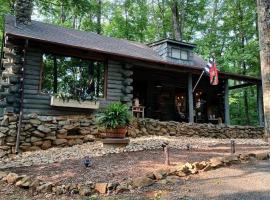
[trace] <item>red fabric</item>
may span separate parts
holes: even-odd
[[[218,78],[218,71],[216,65],[216,63],[214,63],[210,69],[209,71],[210,77],[210,84],[213,85],[218,85],[218,81],[219,83]]]

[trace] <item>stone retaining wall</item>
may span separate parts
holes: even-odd
[[[158,135],[162,136],[166,135],[173,136],[206,137],[226,139],[227,138],[262,138],[264,133],[263,128],[259,127],[247,126],[226,126],[223,124],[219,125],[209,124],[183,123],[171,121],[162,122],[157,120],[151,119],[141,119],[137,121],[130,127],[128,135],[131,137],[134,137],[150,135]]]
[[[93,116],[88,115],[84,116],[61,116],[57,117],[47,116],[40,116],[34,114],[25,116],[22,122],[22,127],[20,139],[20,149],[23,151],[30,151],[43,149],[44,150],[55,146],[59,147],[76,145],[77,144],[81,144],[85,142],[92,142],[99,136],[101,131],[94,123]],[[133,137],[137,137],[150,135],[189,136],[220,138],[263,138],[263,129],[258,127],[242,126],[230,126],[206,124],[195,124],[172,122],[173,121],[166,122],[150,119],[138,119],[140,120],[135,120],[128,130],[128,136]],[[15,148],[17,129],[17,123],[18,119],[16,115],[7,115],[2,118],[0,129],[0,158],[12,153],[15,153]]]
[[[98,129],[96,125],[94,125],[94,121],[92,116],[61,116],[57,117],[47,116],[28,115],[23,118],[20,140],[20,150],[25,151],[29,151],[38,150],[42,149],[45,150],[54,146],[59,146],[59,147],[75,145],[93,141],[98,133]],[[15,152],[15,148],[17,129],[17,115],[5,115],[1,123],[0,130],[0,158],[4,156]]]

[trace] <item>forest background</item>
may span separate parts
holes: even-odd
[[[260,76],[260,63],[257,19],[256,4],[256,0],[34,0],[34,11],[33,19],[80,30],[95,32],[99,34],[141,42],[146,44],[160,39],[167,38],[180,39],[184,41],[197,44],[196,52],[207,60],[209,56],[214,54],[216,58],[219,70],[222,71],[254,76]],[[258,125],[256,98],[256,86],[232,90],[230,93],[230,115],[232,124],[247,125]],[[0,0],[0,33],[2,36],[3,30],[3,19],[4,14],[14,14],[15,0]],[[231,81],[231,86],[239,83]]]

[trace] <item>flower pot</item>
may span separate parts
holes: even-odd
[[[127,129],[125,128],[117,128],[113,129],[106,129],[106,133],[105,131],[104,136],[106,138],[125,138],[127,131]]]

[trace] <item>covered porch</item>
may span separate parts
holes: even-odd
[[[237,77],[232,77],[222,73],[217,86],[210,85],[208,76],[203,76],[194,92],[192,91],[199,77],[199,73],[194,73],[187,71],[182,72],[178,71],[169,71],[145,68],[144,67],[134,66],[133,71],[133,97],[139,99],[140,105],[143,106],[145,117],[156,119],[163,121],[193,122],[197,123],[230,124],[229,101],[229,90],[237,88],[246,87],[252,85],[257,85],[257,91],[258,123],[261,127],[263,123],[261,86],[259,81],[245,79],[241,76]],[[242,80],[240,85],[229,86],[229,79]]]

